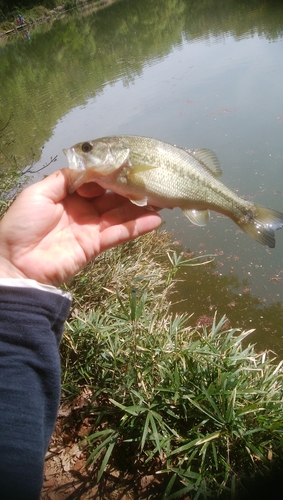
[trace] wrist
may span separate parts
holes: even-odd
[[[8,260],[1,256],[0,257],[0,278],[8,278],[12,279],[19,278],[27,278],[24,273],[23,273]]]

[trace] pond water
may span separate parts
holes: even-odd
[[[216,152],[223,168],[223,182],[242,197],[283,212],[283,7],[282,0],[257,0],[246,2],[242,0],[121,0],[104,9],[94,10],[91,4],[83,11],[74,10],[61,19],[36,27],[30,34],[30,41],[18,35],[0,46],[0,131],[9,122],[0,137],[0,170],[5,172],[9,166],[11,156],[21,165],[33,165],[32,170],[38,170],[52,158],[58,159],[33,177],[38,178],[49,172],[67,165],[62,149],[77,142],[108,135],[129,134],[149,136],[190,148],[211,148]],[[162,210],[165,227],[172,232],[173,240],[180,243],[179,250],[201,254],[217,254],[214,263],[206,267],[183,269],[178,276],[182,280],[174,298],[176,311],[195,312],[191,322],[197,322],[200,316],[212,317],[216,310],[219,316],[226,313],[232,326],[257,329],[250,339],[263,348],[270,348],[283,355],[282,305],[283,277],[283,230],[276,233],[276,248],[271,250],[251,240],[231,220],[214,213],[208,225],[203,228],[192,226],[179,210]]]

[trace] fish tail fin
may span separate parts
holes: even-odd
[[[283,227],[283,213],[255,204],[247,217],[245,221],[238,222],[239,227],[246,233],[261,244],[266,245],[271,248],[275,248],[275,231]]]

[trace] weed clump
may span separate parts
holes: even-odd
[[[79,275],[70,284],[75,296],[73,314],[68,323],[62,348],[64,396],[74,397],[87,388],[89,396],[89,414],[92,420],[91,432],[83,439],[82,445],[88,456],[88,464],[98,482],[113,468],[123,475],[130,472],[136,476],[147,470],[157,478],[160,499],[187,498],[193,499],[220,498],[231,499],[249,491],[250,480],[257,474],[264,478],[282,453],[283,431],[282,362],[277,364],[271,352],[257,353],[254,345],[248,344],[248,336],[254,330],[244,331],[227,327],[226,318],[217,319],[209,326],[190,327],[190,314],[174,315],[170,312],[170,299],[178,267],[195,264],[195,259],[186,259],[171,251],[167,233],[157,232],[105,254],[89,268],[87,273]],[[152,245],[160,255],[152,256]],[[168,253],[169,259],[160,258]]]

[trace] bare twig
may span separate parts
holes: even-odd
[[[51,157],[49,162],[45,164],[40,168],[39,168],[36,170],[31,170],[31,169],[33,165],[29,166],[25,171],[26,166],[21,172],[22,174],[26,174],[29,173],[34,174],[39,172],[43,170],[48,167],[51,163],[56,162],[57,160],[58,155],[54,156],[56,157]]]

